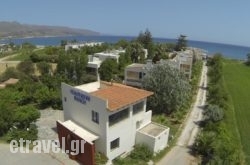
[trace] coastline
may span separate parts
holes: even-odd
[[[10,42],[10,41],[15,43],[13,44],[19,45],[25,42],[29,42],[35,45],[53,46],[57,46],[60,45],[61,40],[74,40],[74,39],[80,42],[98,42],[115,43],[122,39],[125,40],[130,41],[136,38],[136,36],[123,36],[111,35],[113,36],[107,35],[97,35],[93,36],[87,35],[46,35],[44,36],[32,36],[20,37],[4,38],[0,39],[0,44],[5,44]],[[246,59],[246,55],[250,52],[250,47],[245,46],[228,44],[224,43],[219,43],[203,41],[188,40],[188,47],[192,47],[199,48],[205,50],[206,50],[208,55],[212,55],[216,53],[220,53],[227,58],[235,59],[244,60]],[[176,43],[176,39],[168,38],[162,38],[156,37],[152,39],[156,43]]]

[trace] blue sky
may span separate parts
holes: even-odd
[[[119,35],[131,35],[137,36],[140,31],[148,28],[154,37],[171,38],[176,38],[181,34],[187,35],[190,40],[208,41],[233,44],[250,46],[250,0],[206,0],[134,0],[63,0],[5,0],[1,2],[0,11],[0,21],[16,21],[29,24],[54,25],[67,26],[72,27],[89,29],[106,34]]]

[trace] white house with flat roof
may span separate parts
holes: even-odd
[[[119,156],[125,155],[134,149],[135,144],[145,143],[153,152],[158,152],[167,146],[169,133],[169,128],[152,122],[151,120],[152,112],[151,110],[147,111],[146,108],[147,97],[148,97],[154,94],[148,91],[127,86],[122,84],[106,82],[94,82],[92,83],[86,84],[74,87],[64,83],[62,83],[62,95],[63,107],[65,122],[57,121],[68,130],[76,131],[80,137],[89,141],[88,144],[95,148],[95,152],[101,152],[107,157],[110,164],[113,159]],[[84,153],[91,156],[91,153]]]
[[[82,43],[69,43],[65,45],[65,51],[68,51],[70,49],[79,49],[83,47],[87,46],[91,47],[101,45],[104,43],[102,42],[84,42]]]
[[[108,51],[96,53],[93,55],[88,55],[88,62],[87,67],[95,69],[98,69],[103,61],[109,58],[112,59],[113,59],[118,63],[120,55],[120,53],[125,53],[125,50],[110,50],[112,51]]]

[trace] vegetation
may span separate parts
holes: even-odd
[[[145,53],[143,49],[143,46],[138,42],[134,41],[130,43],[126,49],[126,55],[130,56],[132,62],[135,63],[144,63],[145,59]]]
[[[34,127],[34,122],[39,118],[40,114],[34,106],[30,105],[26,105],[20,106],[18,102],[18,100],[22,99],[22,94],[13,86],[8,87],[10,88],[2,89],[0,95],[1,100],[0,105],[0,120],[1,126],[0,136],[5,136],[6,138],[5,139],[9,141],[13,139],[17,139],[21,137],[24,139],[29,140],[35,140],[37,137],[37,131],[35,125]]]
[[[43,61],[41,62],[40,62],[36,64],[37,68],[41,75],[47,75],[51,73],[52,73],[52,68],[51,64],[48,63]]]
[[[100,76],[101,79],[106,81],[110,81],[114,79],[116,74],[118,73],[118,65],[116,60],[112,59],[107,59],[103,62],[102,63],[99,70]]]
[[[147,164],[147,163],[153,156],[153,154],[147,146],[143,144],[138,144],[137,146],[136,144],[134,149],[130,154],[130,155],[125,158],[118,158],[113,161],[113,164],[116,165],[143,165]]]
[[[233,131],[233,132],[235,139],[235,144],[242,147],[245,154],[246,162],[246,164],[250,164],[250,145],[249,141],[250,135],[249,129],[250,123],[249,119],[250,115],[249,109],[250,107],[249,97],[250,85],[250,68],[242,64],[242,62],[230,60],[225,60],[224,63],[223,71],[223,75],[225,80],[225,84],[230,97],[229,98],[229,110],[227,110],[231,113],[226,114],[226,121],[228,129]]]
[[[247,57],[246,65],[250,65],[250,52],[249,54],[248,52]]]
[[[169,114],[180,109],[180,108],[188,102],[188,99],[190,95],[191,88],[188,81],[186,79],[183,74],[169,64],[163,64],[161,65],[157,65],[153,68],[148,71],[142,82],[143,86],[146,90],[153,91],[154,95],[149,98],[148,101],[148,106],[153,109],[155,113],[162,113]]]
[[[5,104],[0,104],[3,108],[17,106],[13,108],[21,107],[20,114],[15,114],[17,111],[11,111],[0,117],[0,124],[3,123],[1,130],[3,135],[8,136],[8,140],[21,137],[25,137],[35,140],[37,131],[34,125],[36,114],[31,113],[29,109],[35,110],[50,107],[61,109],[60,87],[60,83],[65,82],[74,85],[86,83],[95,80],[86,72],[87,60],[87,55],[114,48],[123,48],[127,51],[120,55],[119,62],[109,59],[105,60],[101,65],[100,74],[102,80],[110,81],[112,79],[117,80],[117,76],[124,75],[124,68],[129,64],[133,62],[145,63],[144,48],[148,49],[149,57],[147,58],[152,58],[155,63],[161,59],[168,59],[168,53],[175,49],[175,44],[153,44],[152,37],[150,32],[146,29],[145,33],[141,32],[136,40],[129,42],[122,40],[114,45],[104,44],[100,46],[89,47],[85,47],[80,50],[75,50],[71,49],[65,52],[63,47],[66,42],[62,41],[61,47],[46,47],[40,50],[35,50],[33,46],[28,44],[24,45],[22,53],[27,60],[23,60],[19,65],[17,70],[13,68],[8,68],[6,72],[0,77],[0,81],[6,80],[12,77],[20,79],[19,83],[2,90],[0,96],[5,94],[9,101]],[[198,61],[193,66],[193,72],[191,85],[183,75],[177,70],[167,65],[159,65],[149,72],[144,81],[144,88],[155,92],[155,96],[150,99],[150,107],[157,111],[158,114],[153,117],[153,120],[168,126],[171,128],[171,141],[176,132],[181,120],[185,114],[185,110],[189,108],[191,100],[191,90],[196,91],[197,85],[200,75],[200,71],[203,63]],[[152,154],[147,147],[139,145],[135,147],[130,156],[124,159],[116,159],[115,164],[144,164],[152,158]],[[23,115],[23,120],[18,121],[26,127],[19,126],[19,124],[14,126],[19,129],[13,129],[13,122],[17,122],[15,116]],[[96,155],[97,161],[101,164],[106,160],[100,155]],[[25,123],[25,113],[30,115],[30,124]],[[51,63],[57,64],[57,70],[51,70]],[[34,68],[35,64],[41,75],[34,74]],[[13,93],[8,95],[5,93]],[[13,115],[13,118],[8,117]],[[0,108],[0,114],[2,113]]]
[[[240,146],[238,142],[234,138],[235,134],[232,134],[232,130],[227,128],[227,123],[223,119],[224,115],[229,110],[227,102],[228,102],[228,97],[225,88],[223,78],[223,60],[221,55],[218,54],[208,61],[209,70],[208,73],[209,79],[208,90],[208,94],[207,98],[208,104],[204,111],[204,120],[201,125],[203,130],[199,133],[193,146],[193,151],[194,153],[202,156],[202,164],[243,164],[244,162]],[[228,116],[224,116],[227,118]]]
[[[175,49],[177,51],[185,50],[187,46],[187,42],[186,37],[188,37],[184,35],[180,35],[177,41],[177,43]]]
[[[17,65],[16,69],[9,67],[0,77],[0,82],[7,80],[10,78],[18,78],[19,82],[15,85],[8,86],[4,89],[1,89],[0,96],[1,100],[0,101],[0,136],[3,136],[8,141],[15,139],[23,138],[29,140],[36,140],[37,136],[37,129],[34,123],[39,117],[39,113],[38,109],[43,109],[49,107],[57,109],[62,109],[61,96],[61,91],[60,86],[62,81],[74,85],[76,85],[97,80],[96,78],[86,73],[87,57],[85,53],[88,50],[71,50],[67,52],[61,50],[61,48],[47,47],[44,49],[34,51],[34,46],[25,42],[20,51],[24,54],[28,54],[29,59],[21,62]],[[57,66],[56,70],[51,70],[51,64],[47,62],[56,62]],[[31,55],[35,53],[44,60],[38,60],[31,56]],[[35,61],[38,71],[42,74],[35,74],[35,65]],[[50,56],[56,57],[56,60],[51,60]]]
[[[140,32],[137,38],[137,40],[144,48],[148,50],[148,58],[151,59],[153,58],[154,52],[154,46],[152,37],[151,32],[147,29],[146,28],[145,32]]]
[[[101,153],[97,152],[95,152],[95,161],[96,165],[105,165],[108,160],[106,156]]]

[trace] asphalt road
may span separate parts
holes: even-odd
[[[181,132],[180,136],[177,141],[176,145],[166,154],[164,158],[157,163],[157,165],[194,165],[198,164],[198,163],[195,157],[193,157],[190,153],[190,147],[194,142],[199,129],[198,125],[196,123],[202,119],[202,109],[205,104],[206,98],[206,91],[205,87],[207,86],[207,65],[206,67],[204,63],[202,70],[202,75],[200,83],[200,87],[198,91],[196,100],[194,105],[193,106],[192,110],[187,118],[184,123],[182,132]]]

